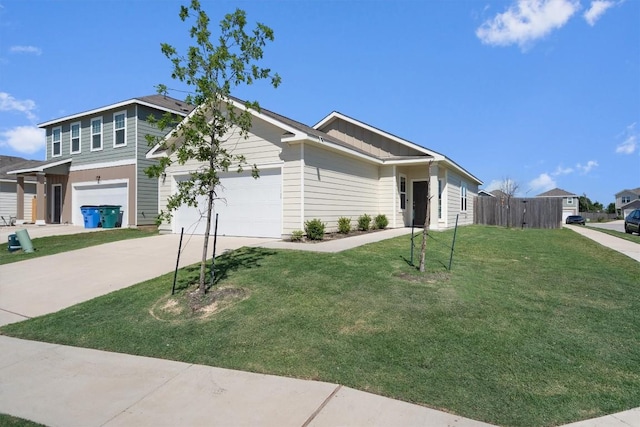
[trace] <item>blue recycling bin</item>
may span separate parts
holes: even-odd
[[[8,250],[9,252],[13,252],[22,249],[22,248],[16,234],[10,234],[8,237]]]
[[[80,207],[83,215],[84,221],[84,228],[96,228],[100,227],[101,223],[100,207],[96,206],[89,205],[85,205]]]

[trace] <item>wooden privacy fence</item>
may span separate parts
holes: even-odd
[[[474,224],[492,225],[508,227],[539,228],[553,229],[562,227],[562,198],[523,198],[475,197],[474,216]]]

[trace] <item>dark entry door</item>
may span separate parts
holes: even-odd
[[[413,183],[413,194],[414,226],[423,226],[426,220],[427,189],[427,181],[418,181]]]
[[[61,217],[62,192],[61,185],[53,185],[53,214],[52,223],[60,223]]]

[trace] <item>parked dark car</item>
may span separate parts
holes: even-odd
[[[566,218],[566,224],[578,224],[585,225],[586,221],[585,221],[584,217],[583,217],[579,215],[571,215]]]
[[[626,233],[630,234],[634,232],[640,234],[640,209],[636,209],[631,212],[625,219],[624,228]]]

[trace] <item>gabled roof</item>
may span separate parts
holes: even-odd
[[[627,193],[632,193],[637,195],[640,196],[640,187],[633,189],[626,189],[619,192],[615,194],[616,197],[622,194]]]
[[[156,94],[134,98],[105,106],[95,109],[59,118],[39,124],[38,127],[43,128],[71,120],[92,115],[96,115],[105,111],[125,107],[134,104],[143,105],[163,111],[176,114],[185,117],[194,107],[182,101],[163,95]]]
[[[536,197],[578,197],[578,195],[564,190],[559,188],[555,188],[553,189],[548,191],[537,195]]]
[[[495,198],[497,196],[491,193],[483,189],[481,189],[478,191],[478,195],[481,196],[486,196]]]
[[[9,170],[11,171],[6,172],[11,175],[24,174],[30,174],[43,173],[47,171],[54,173],[58,173],[59,172],[63,174],[68,173],[68,166],[72,161],[71,157],[66,159],[49,161],[42,161],[24,168]],[[55,171],[52,170],[55,168],[59,169]]]
[[[622,206],[621,207],[622,210],[625,210],[631,208],[636,209],[640,208],[640,199],[636,199]]]
[[[508,194],[501,190],[497,189],[495,190],[493,190],[490,192],[493,196],[503,198],[507,198],[509,197]]]
[[[8,172],[16,169],[28,168],[38,165],[43,161],[30,160],[19,157],[12,156],[0,155],[0,181],[14,181],[15,183],[16,177]]]
[[[382,130],[363,122],[336,111],[334,111],[313,126],[314,129],[319,129],[335,120],[343,120],[362,128],[377,134],[396,143],[400,144],[415,150],[431,158],[435,161],[440,161],[448,164],[463,174],[475,180],[479,185],[483,182],[455,162],[442,154],[390,133]]]

